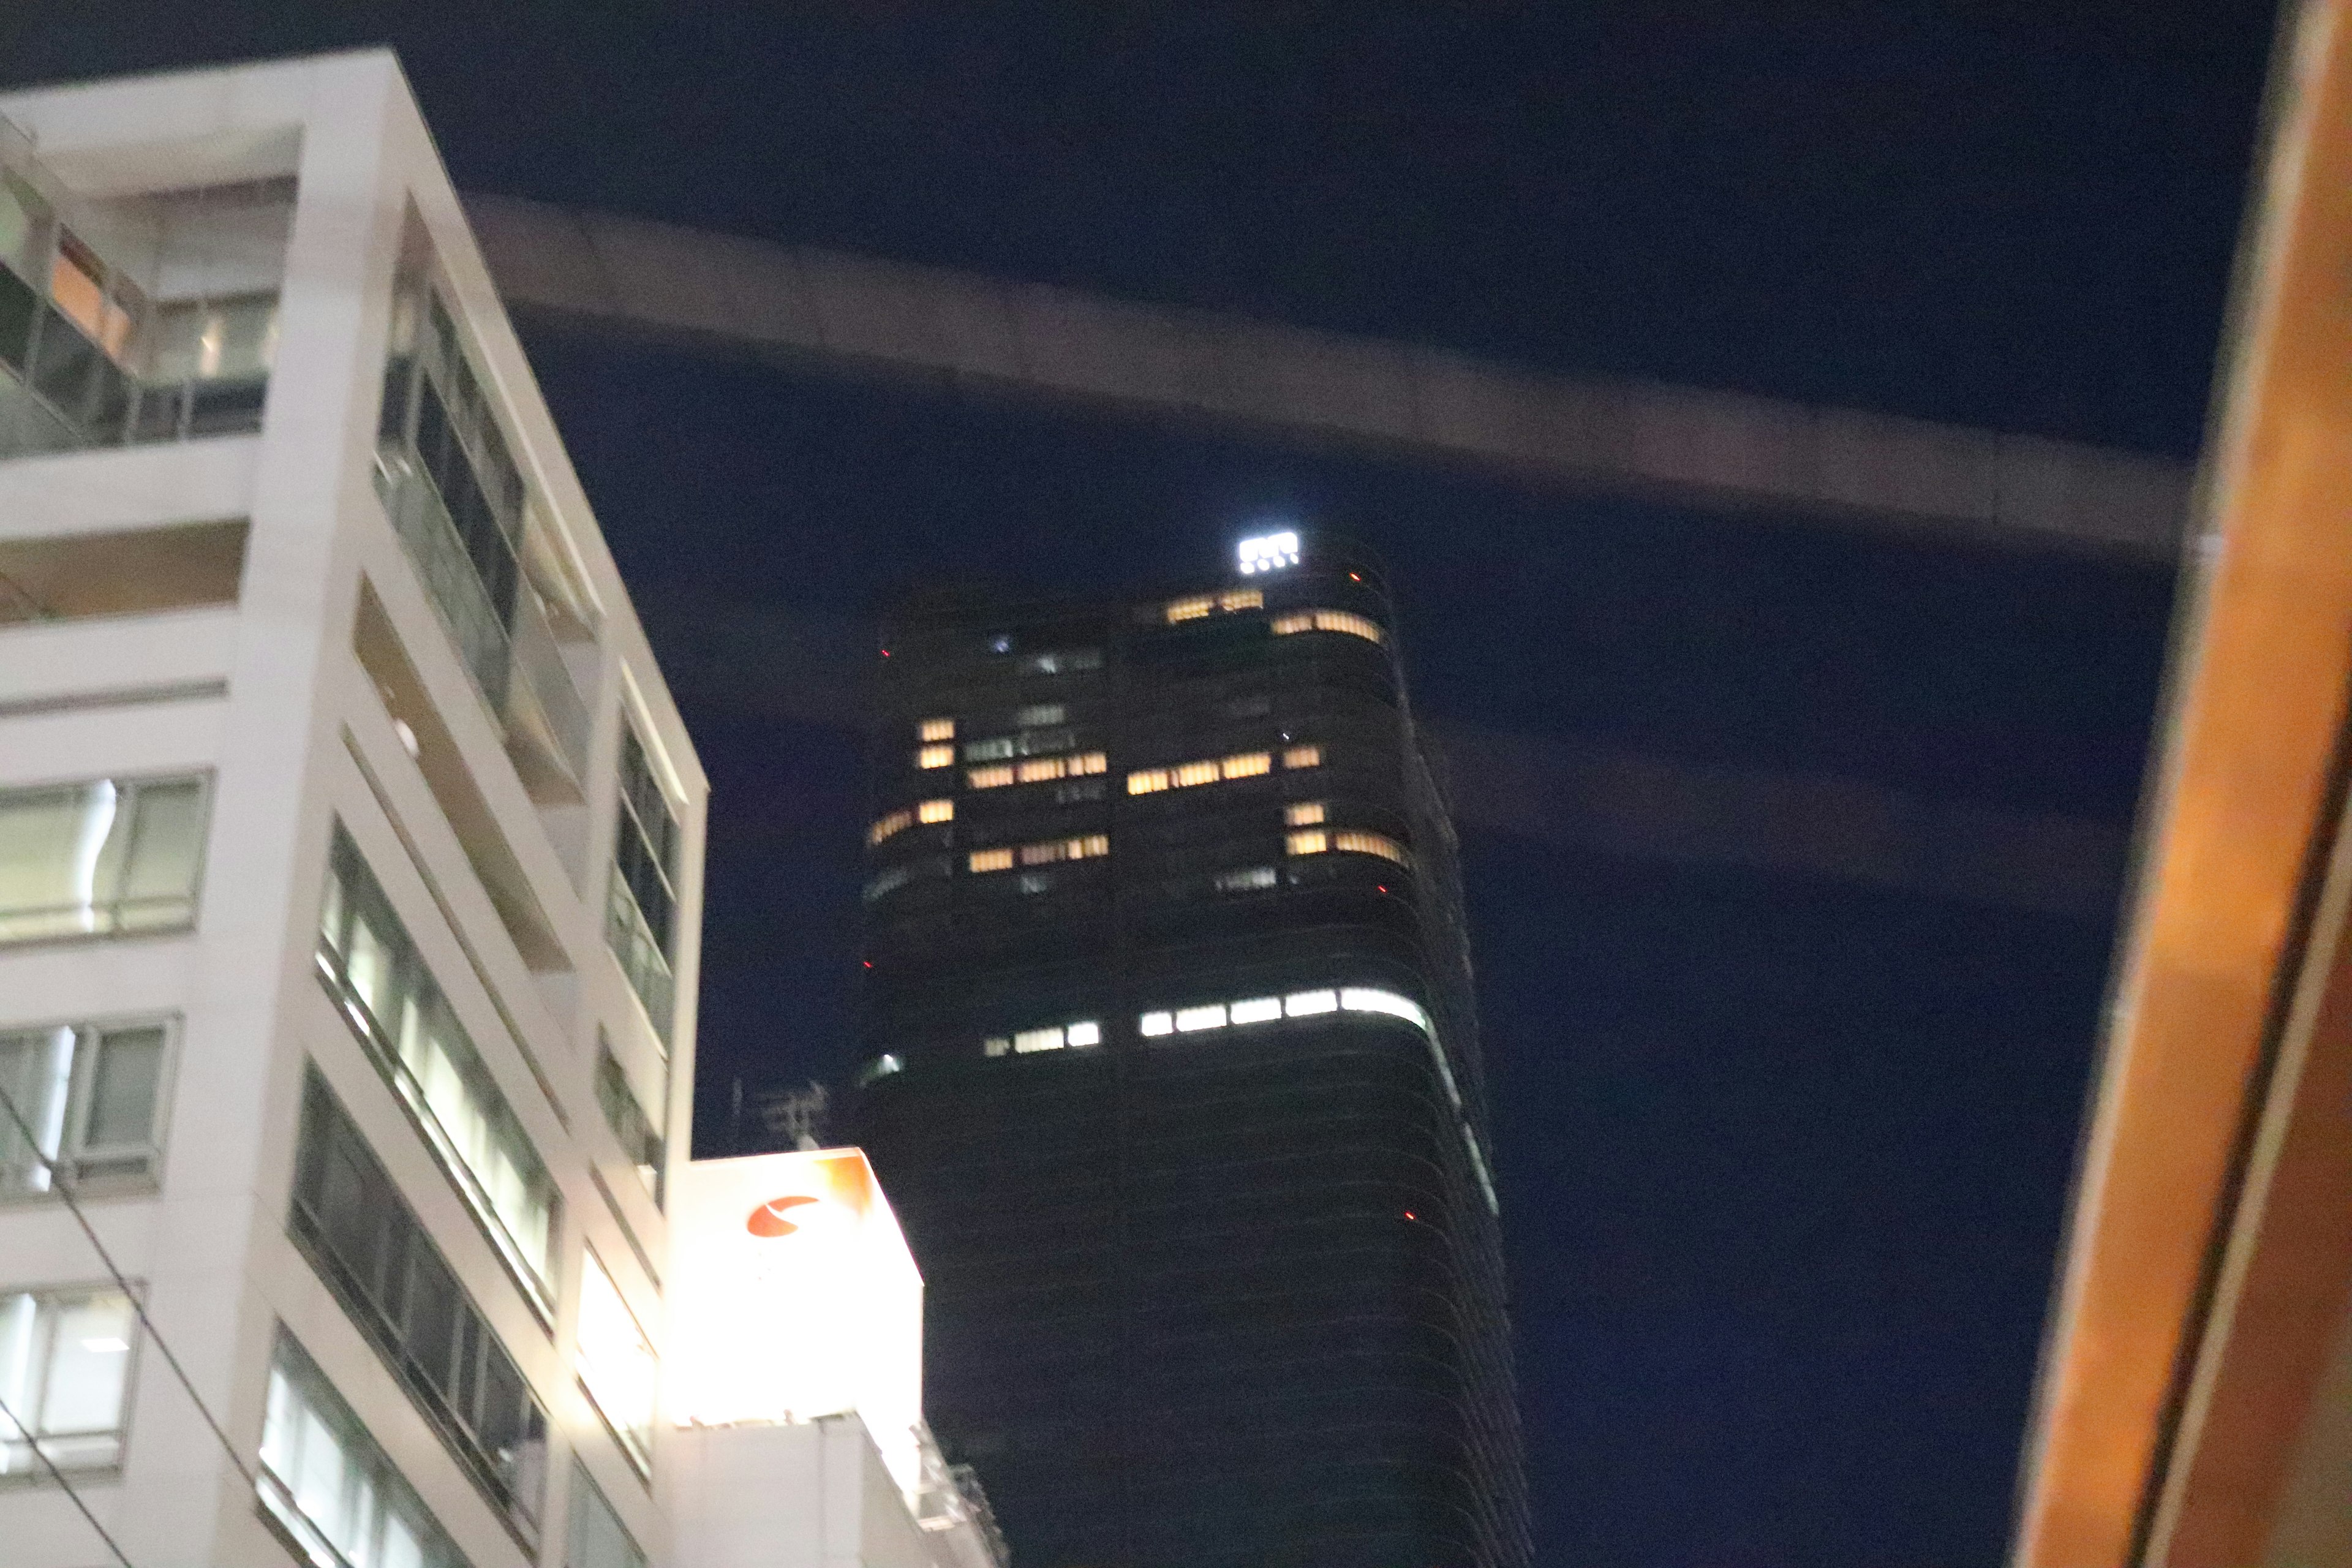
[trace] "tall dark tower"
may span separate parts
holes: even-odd
[[[1244,542],[1227,581],[1109,604],[950,597],[907,607],[887,628],[874,732],[877,789],[866,895],[866,1066],[853,1116],[911,1238],[929,1286],[927,1405],[945,1447],[980,1468],[1022,1568],[1520,1568],[1529,1555],[1483,1077],[1452,833],[1409,715],[1387,585],[1368,556],[1285,532]]]

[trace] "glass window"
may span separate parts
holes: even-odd
[[[672,970],[677,859],[682,836],[678,819],[633,727],[623,725],[618,819],[608,910],[608,941],[662,1041],[667,1042],[674,1024],[675,991]]]
[[[168,1030],[161,1022],[68,1026],[0,1032],[0,1088],[35,1137],[36,1146],[27,1146],[13,1118],[0,1112],[0,1197],[47,1193],[61,1179],[74,1184],[153,1178],[160,1141],[157,1110]]]
[[[307,1075],[289,1231],[459,1461],[526,1540],[536,1540],[543,1498],[546,1443],[546,1415],[520,1372],[314,1068]]]
[[[647,1557],[628,1532],[616,1513],[583,1466],[575,1460],[572,1475],[571,1503],[563,1568],[647,1568]]]
[[[925,719],[919,726],[919,739],[925,742],[930,742],[952,740],[955,734],[956,726],[954,719],[950,717]]]
[[[551,1309],[554,1249],[559,1231],[560,1202],[552,1179],[351,838],[336,825],[317,962],[327,984],[437,1158],[542,1316]]]
[[[576,1363],[582,1385],[640,1471],[648,1468],[658,1368],[655,1349],[593,1249],[585,1251],[576,1339]]]
[[[106,780],[0,792],[0,942],[182,929],[193,921],[207,805],[201,777],[128,781]]]
[[[465,1560],[404,1478],[305,1352],[280,1326],[273,1357],[260,1452],[259,1496],[273,1517],[296,1538],[317,1568],[467,1568]]]
[[[639,1100],[625,1073],[599,1029],[595,1092],[607,1124],[658,1207],[664,1201],[665,1166],[665,1141]]]
[[[110,1467],[119,1463],[135,1325],[131,1302],[121,1291],[110,1289],[0,1294],[0,1403],[15,1413],[20,1426],[0,1416],[0,1476],[41,1471],[35,1447],[60,1470]]]

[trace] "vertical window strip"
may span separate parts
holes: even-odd
[[[659,1037],[667,1046],[675,1025],[674,934],[677,854],[683,836],[681,827],[633,725],[623,723],[614,861],[608,894],[607,940]]]
[[[585,1251],[574,1356],[581,1384],[639,1473],[649,1472],[658,1364],[654,1347],[593,1248]]]
[[[606,1122],[658,1208],[666,1198],[666,1142],[639,1100],[624,1069],[599,1030],[595,1093]]]
[[[132,1352],[137,1340],[131,1301],[122,1291],[111,1289],[0,1292],[0,1398],[24,1425],[0,1430],[0,1477],[40,1473],[44,1458],[62,1471],[108,1468],[120,1462]]]
[[[322,977],[438,1162],[543,1320],[551,1315],[553,1263],[560,1225],[560,1200],[552,1179],[360,853],[339,822],[335,830],[317,962]]]

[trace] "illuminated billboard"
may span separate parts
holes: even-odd
[[[912,1492],[920,1476],[915,1426],[920,1420],[922,1284],[900,1230],[862,1151],[837,1149],[695,1162],[680,1171],[671,1194],[667,1340],[662,1372],[664,1418],[673,1426],[723,1426],[801,1422],[845,1412],[859,1415],[901,1489]]]

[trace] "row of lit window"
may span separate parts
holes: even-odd
[[[1061,756],[1030,759],[1013,764],[1001,764],[968,769],[966,776],[969,786],[977,790],[1106,773],[1107,754],[1098,751]]]
[[[1098,1021],[1086,1020],[1066,1025],[1016,1032],[1009,1036],[989,1037],[983,1044],[984,1054],[991,1058],[1075,1047],[1088,1047],[1101,1045],[1101,1033]]]
[[[1192,595],[1169,602],[1164,607],[1165,621],[1171,625],[1205,617],[1216,612],[1229,613],[1264,607],[1263,591],[1253,589],[1225,590],[1220,594]]]
[[[1286,838],[1286,853],[1294,857],[1331,852],[1367,854],[1381,857],[1402,866],[1410,866],[1410,858],[1404,847],[1386,836],[1360,830],[1345,829],[1328,831],[1319,828],[1289,833]]]
[[[912,808],[902,808],[889,813],[874,822],[869,828],[869,846],[877,846],[890,837],[919,822],[927,825],[950,821],[954,815],[954,803],[950,797],[923,801]]]
[[[1139,1020],[1139,1033],[1149,1038],[1345,1011],[1375,1012],[1405,1019],[1425,1035],[1433,1037],[1433,1025],[1420,1005],[1396,993],[1375,988],[1349,987],[1304,991],[1282,996],[1266,996],[1142,1013]]]
[[[968,858],[969,869],[975,874],[1012,868],[1017,859],[1020,866],[1028,867],[1107,856],[1109,852],[1108,835],[1096,834],[1037,842],[1017,847],[1008,847],[972,851]]]
[[[1264,752],[1231,755],[1221,759],[1207,759],[1170,767],[1137,771],[1129,775],[1127,784],[1129,795],[1139,795],[1265,774],[1273,769],[1273,754]],[[1319,746],[1309,744],[1290,747],[1282,752],[1282,766],[1295,770],[1318,766],[1322,760]]]
[[[1385,632],[1377,623],[1364,616],[1345,611],[1318,609],[1285,614],[1275,617],[1270,625],[1275,635],[1286,635],[1314,631],[1338,632],[1360,637],[1378,645],[1385,645]]]

